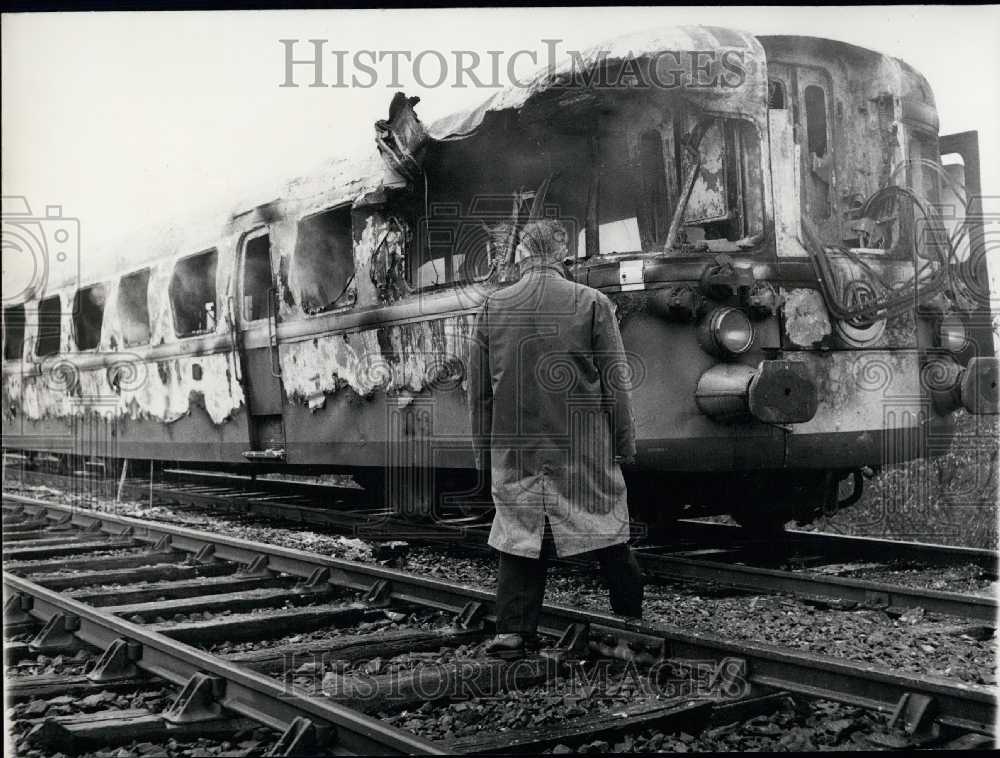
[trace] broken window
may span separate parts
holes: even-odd
[[[74,298],[73,313],[73,322],[76,345],[79,350],[88,350],[98,348],[100,341],[104,311],[107,294],[107,288],[102,284],[92,286],[78,290]]]
[[[684,214],[682,243],[714,249],[726,249],[734,247],[725,243],[749,243],[763,231],[763,191],[759,136],[753,124],[737,119],[716,119],[704,129],[696,149],[699,166],[694,177]],[[682,160],[683,174],[687,182],[695,165],[695,156],[692,151],[684,151]]]
[[[54,355],[60,353],[61,337],[61,304],[59,295],[54,295],[39,302],[38,309],[38,336],[36,344],[36,355],[40,357]]]
[[[243,319],[248,320],[256,320],[268,317],[268,300],[272,286],[269,233],[265,230],[249,238],[245,243],[243,261],[243,283],[242,287],[243,307]]]
[[[118,309],[124,345],[128,347],[148,344],[151,336],[148,308],[148,286],[150,270],[148,268],[122,277],[119,285],[118,298]]]
[[[215,249],[184,258],[176,262],[169,289],[170,300],[173,312],[175,329],[177,336],[184,337],[210,332],[215,330],[218,308],[216,286],[217,252]]]
[[[413,230],[413,238],[407,253],[407,275],[410,286],[415,290],[481,281],[490,275],[492,253],[498,266],[512,252],[510,245],[515,242],[514,226],[522,224],[529,215],[535,190],[545,176],[537,174],[537,144],[526,143],[521,124],[501,117],[475,138],[431,144],[424,164],[426,171],[422,197],[417,197],[405,213]]]
[[[3,309],[3,318],[4,360],[21,360],[23,356],[23,347],[25,327],[25,309],[23,304],[8,307]]]
[[[355,274],[351,217],[351,206],[347,204],[306,218],[299,222],[297,238],[290,274],[290,283],[293,289],[299,293],[301,307],[308,313],[318,313],[351,304],[354,299],[354,291],[351,287]]]
[[[419,229],[418,242],[414,247],[410,278],[412,286],[417,289],[446,285],[455,282],[469,282],[481,280],[489,274],[488,248],[490,241],[490,233],[479,217],[488,213],[484,205],[497,206],[498,215],[511,209],[513,196],[474,198],[468,215],[464,215],[459,203],[435,203],[430,211],[430,216]]]
[[[625,133],[602,135],[592,156],[593,168],[599,175],[596,185],[591,181],[598,194],[597,228],[599,241],[598,254],[634,252],[661,247],[665,241],[672,214],[667,193],[666,170],[661,133],[657,130],[648,130],[639,135],[635,162],[627,160],[628,148]],[[586,251],[586,228],[578,234],[577,251]]]

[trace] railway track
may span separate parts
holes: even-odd
[[[865,562],[876,565],[902,561],[918,566],[969,565],[977,567],[985,578],[997,579],[997,552],[982,549],[789,530],[778,538],[748,535],[741,527],[682,519],[667,543],[641,545],[636,557],[649,577],[709,583],[738,590],[790,594],[810,599],[822,598],[879,608],[922,608],[926,611],[991,623],[997,619],[997,597],[829,574],[821,568],[835,562]],[[382,509],[365,506],[359,490],[322,486],[294,485],[285,493],[281,481],[251,481],[241,477],[184,471],[172,473],[176,478],[153,484],[125,481],[123,496],[177,505],[253,515],[337,531],[369,539],[418,539],[456,544],[470,550],[483,549],[488,535],[488,524],[474,518],[445,519],[435,524],[412,524]],[[73,478],[22,472],[24,483],[60,485],[70,492],[81,483]]]
[[[892,670],[658,626],[637,624],[614,616],[553,605],[544,607],[541,630],[552,644],[547,654],[509,665],[473,655],[444,665],[366,677],[324,670],[321,681],[299,681],[316,661],[384,659],[394,653],[478,646],[489,636],[494,618],[492,593],[399,571],[216,534],[4,494],[4,539],[18,535],[5,552],[5,630],[28,638],[6,646],[7,663],[41,650],[68,652],[83,646],[103,651],[102,663],[77,683],[87,689],[144,673],[183,689],[163,714],[119,714],[81,723],[70,716],[40,720],[37,739],[106,739],[130,719],[145,719],[150,734],[164,736],[179,725],[248,719],[278,731],[274,755],[310,740],[350,753],[537,751],[564,741],[580,741],[652,727],[694,732],[711,724],[770,707],[787,693],[798,698],[832,700],[893,716],[884,738],[888,745],[951,741],[954,746],[991,742],[996,703],[993,690],[935,677],[902,674]],[[561,681],[583,656],[638,667],[647,682],[670,686],[620,712],[577,715],[556,726],[508,730],[433,742],[388,724],[391,709],[474,692],[491,696],[513,687]],[[390,619],[424,617],[426,625],[370,635],[362,632]],[[307,633],[330,628],[343,632],[291,642],[282,637],[291,629]],[[17,683],[11,691],[29,693],[36,683]]]

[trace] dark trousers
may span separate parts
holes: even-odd
[[[547,534],[539,558],[528,558],[501,552],[496,607],[498,634],[516,633],[531,636],[536,633],[544,597],[546,575],[549,558],[554,552]],[[597,559],[609,590],[611,608],[614,613],[634,617],[642,617],[643,579],[638,563],[629,546],[623,543],[580,555]]]

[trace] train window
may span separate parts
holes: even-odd
[[[107,288],[102,284],[92,286],[78,290],[74,298],[73,313],[73,322],[76,345],[79,350],[88,350],[97,348],[100,342],[104,310],[107,294]]]
[[[731,249],[734,243],[741,243],[759,235],[763,229],[763,184],[759,136],[755,127],[748,122],[736,119],[717,119],[704,133],[699,144],[700,168],[694,180],[684,215],[683,242],[710,249]],[[683,175],[687,176],[693,165],[692,157],[686,153],[682,159]]]
[[[774,110],[787,109],[786,89],[783,82],[776,79],[768,79],[768,108]]]
[[[598,252],[603,255],[616,253],[639,252],[645,247],[654,245],[656,236],[665,237],[669,222],[662,143],[658,132],[652,131],[640,136],[636,161],[623,160],[618,156],[627,156],[629,152],[625,133],[603,135],[597,148],[595,171],[599,171],[598,198]],[[586,250],[586,229],[578,234],[577,251]]]
[[[54,355],[60,353],[61,335],[61,304],[59,295],[55,295],[40,301],[38,308],[38,334],[35,352],[40,357]]]
[[[243,319],[248,320],[257,320],[268,316],[268,297],[273,284],[271,270],[269,234],[265,231],[247,239],[244,247],[242,296],[243,300]]]
[[[641,177],[642,191],[641,196],[642,202],[639,215],[652,246],[659,247],[665,242],[670,222],[666,181],[666,170],[663,152],[663,141],[660,132],[656,130],[649,130],[640,136],[638,153],[639,171]]]
[[[119,285],[118,298],[118,310],[124,344],[128,347],[148,344],[151,336],[148,308],[148,286],[150,270],[148,268],[122,277]]]
[[[299,222],[297,238],[290,274],[290,284],[299,294],[301,307],[308,313],[319,313],[353,303],[354,292],[351,288],[355,275],[351,215],[351,208],[349,203],[336,208],[308,217]]]
[[[824,90],[819,85],[810,85],[805,88],[804,96],[806,113],[807,141],[809,152],[821,158],[825,156],[827,149],[827,110]]]
[[[169,294],[173,312],[175,329],[177,336],[184,337],[211,332],[215,329],[218,309],[216,287],[217,251],[213,249],[208,251],[190,256],[177,261],[169,287]]]
[[[914,190],[932,204],[940,203],[941,188],[937,173],[928,168],[924,161],[929,161],[936,165],[941,163],[936,137],[931,134],[927,134],[910,128],[908,146],[909,150],[908,177],[909,187]]]
[[[4,360],[21,360],[23,356],[23,347],[25,327],[25,309],[23,304],[8,307],[3,309],[3,318]]]
[[[616,252],[633,251],[641,250],[641,242],[637,217],[627,219],[607,222],[599,224],[598,229],[600,244],[600,254],[611,254]],[[577,250],[582,251],[586,250],[586,229],[581,229],[578,236]]]
[[[414,246],[414,258],[411,262],[411,283],[416,290],[458,282],[472,282],[484,279],[489,273],[488,247],[490,234],[482,223],[461,218],[460,203],[440,202],[431,205],[429,218],[419,226],[417,242]],[[471,209],[482,212],[487,204],[495,204],[509,212],[513,196],[501,195],[490,198],[477,198]]]

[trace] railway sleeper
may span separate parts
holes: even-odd
[[[362,622],[385,618],[385,610],[365,603],[354,603],[343,605],[310,606],[302,608],[279,609],[267,614],[227,616],[208,620],[179,623],[151,623],[147,628],[176,640],[194,644],[211,642],[260,640],[279,637],[292,628],[301,633],[331,626],[342,627]]]
[[[153,614],[166,617],[177,613],[214,612],[225,610],[234,612],[273,607],[286,603],[301,604],[335,596],[338,592],[329,584],[324,588],[305,590],[290,586],[281,587],[257,588],[237,591],[178,598],[110,605],[104,606],[106,612],[129,618],[135,615],[146,616]]]
[[[624,735],[652,728],[669,731],[701,732],[712,713],[712,703],[708,701],[692,701],[683,697],[670,702],[645,703],[629,707],[611,714],[589,715],[570,719],[559,725],[546,725],[508,731],[501,734],[489,732],[447,741],[445,746],[449,753],[499,754],[531,752],[538,753],[559,744],[583,744],[599,738],[611,740]]]
[[[142,552],[122,555],[90,557],[86,556],[56,560],[4,561],[4,570],[14,574],[31,576],[45,572],[68,571],[76,571],[80,572],[116,569],[128,569],[143,566],[184,561],[187,555],[179,551],[169,550],[147,550]],[[102,543],[101,549],[107,549],[107,545]]]
[[[164,557],[155,557],[152,561],[148,560],[134,568],[129,568],[128,563],[124,566],[116,563],[116,568],[72,574],[53,573],[49,574],[29,575],[30,580],[55,591],[64,591],[102,585],[123,584],[189,579],[220,577],[233,575],[237,568],[231,564],[219,563],[195,565],[176,563],[168,563]]]
[[[237,573],[148,583],[134,588],[118,587],[109,590],[93,589],[73,590],[65,593],[70,597],[96,607],[105,607],[130,603],[135,604],[146,603],[162,599],[166,600],[201,597],[211,592],[216,594],[289,587],[290,580],[277,577],[244,576]]]
[[[107,747],[128,744],[134,741],[152,741],[181,740],[201,737],[222,738],[259,726],[256,722],[241,717],[223,717],[210,720],[174,724],[145,709],[104,711],[45,719],[33,727],[26,737],[29,744],[38,749],[68,753],[77,752],[90,748]]]
[[[481,639],[483,632],[447,628],[435,631],[392,631],[375,634],[345,635],[332,639],[295,643],[225,656],[232,662],[262,673],[274,674],[296,671],[306,664],[313,664],[312,669],[325,668],[326,662],[339,661],[352,662],[360,660],[378,658],[389,658],[406,653],[436,651],[443,647],[454,647]]]
[[[98,541],[93,540],[70,543],[60,539],[57,544],[50,544],[39,546],[13,547],[6,550],[6,559],[37,560],[42,560],[64,556],[78,555],[99,550],[126,549],[144,546],[142,542],[131,537],[124,537]]]
[[[88,674],[75,675],[57,674],[50,675],[20,676],[7,676],[6,681],[6,695],[13,702],[21,700],[42,699],[63,695],[83,696],[107,690],[116,691],[127,691],[148,683],[149,679],[141,674],[109,681],[93,681]]]
[[[38,652],[32,649],[29,642],[21,642],[11,643],[5,642],[3,646],[4,660],[4,666],[12,666],[29,659],[38,655]],[[72,642],[59,652],[64,656],[74,654],[82,650],[92,651],[94,649],[80,640],[74,637]]]

